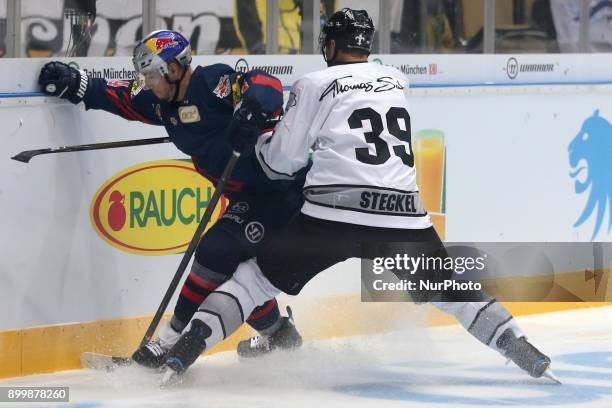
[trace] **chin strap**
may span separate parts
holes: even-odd
[[[183,79],[185,76],[187,71],[187,67],[185,67],[180,78],[174,81],[170,81],[167,74],[164,75],[165,80],[170,84],[175,86],[175,88],[173,96],[170,102],[177,102],[177,99],[179,91],[180,83]]]

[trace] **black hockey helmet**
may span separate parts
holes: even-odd
[[[332,38],[335,42],[337,50],[361,50],[369,54],[371,50],[375,28],[373,23],[366,10],[353,10],[349,8],[344,8],[332,15],[327,21],[323,27],[319,39],[320,50],[328,64],[334,60],[335,56],[328,62],[325,56],[325,47]]]

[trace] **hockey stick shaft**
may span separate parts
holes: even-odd
[[[178,286],[204,231],[212,216],[212,214],[220,198],[228,178],[231,174],[236,163],[240,156],[240,153],[234,151],[215,187],[215,191],[211,199],[188,247],[184,254],[177,270],[153,318],[140,344],[141,347],[148,343],[151,339],[160,322],[162,317],[166,310],[168,305]]]
[[[110,142],[78,145],[58,147],[24,151],[12,157],[13,160],[28,163],[35,156],[46,154],[85,151],[107,149],[157,144],[170,142],[170,137],[159,137],[161,138],[140,139],[114,142]]]

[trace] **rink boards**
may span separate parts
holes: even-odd
[[[0,119],[5,131],[5,159],[0,164],[0,214],[2,227],[0,272],[0,309],[7,311],[0,318],[0,377],[78,367],[79,352],[94,350],[127,354],[139,341],[171,278],[197,219],[205,209],[212,187],[193,172],[183,156],[171,145],[42,156],[27,165],[7,159],[20,151],[45,147],[165,136],[164,129],[125,121],[103,112],[90,112],[36,93],[35,80],[43,60],[0,60],[1,86]],[[611,241],[609,206],[604,208],[603,220],[597,218],[598,207],[611,197],[606,185],[612,166],[598,159],[609,145],[594,146],[583,144],[580,164],[570,162],[570,146],[585,123],[596,117],[612,120],[611,78],[605,70],[612,58],[606,55],[446,56],[431,55],[409,56],[374,56],[370,59],[402,68],[412,82],[410,115],[414,150],[421,161],[419,186],[440,234],[450,241]],[[282,299],[296,306],[307,337],[318,338],[383,331],[394,327],[405,305],[358,305],[359,264],[348,262],[315,279],[298,299]],[[196,56],[195,64],[227,63],[239,70],[262,68],[279,77],[287,90],[299,75],[324,67],[318,56],[280,57]],[[113,80],[129,80],[132,76],[129,58],[93,58],[70,60],[96,77],[105,76]],[[512,304],[510,308],[521,313],[536,313],[570,305]],[[590,177],[595,186],[579,194],[575,182]],[[581,225],[573,226],[593,201],[595,209]],[[577,264],[566,258],[567,272],[593,266]],[[601,301],[609,299],[611,283],[604,281]],[[612,137],[612,133],[605,129],[594,135],[599,141]]]

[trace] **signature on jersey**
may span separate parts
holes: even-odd
[[[377,78],[374,84],[372,81],[344,84],[340,83],[340,80],[353,77],[351,75],[338,78],[333,80],[323,92],[319,100],[320,102],[326,97],[331,94],[333,98],[340,94],[351,91],[357,90],[361,90],[365,92],[384,92],[396,89],[404,89],[404,86],[396,79],[386,76]]]

